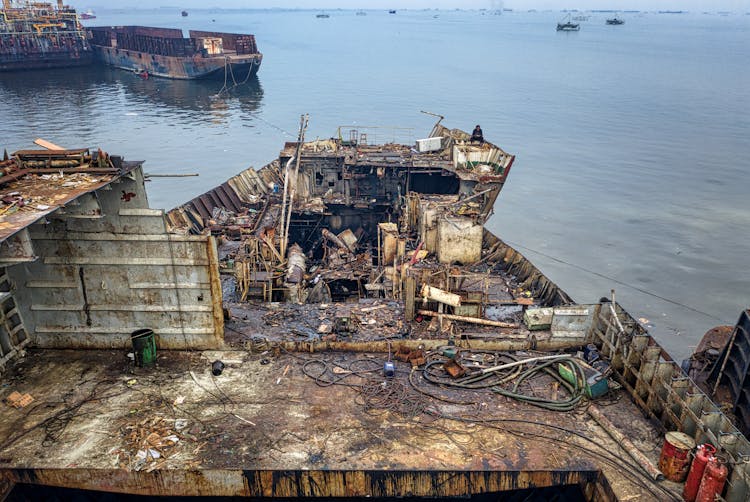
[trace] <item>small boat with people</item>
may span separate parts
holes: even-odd
[[[609,25],[620,25],[624,24],[625,21],[616,17],[609,19],[606,20],[606,24]]]
[[[568,14],[562,21],[557,23],[557,31],[580,31],[580,23],[572,23],[570,14]]]

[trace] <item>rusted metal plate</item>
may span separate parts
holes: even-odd
[[[0,472],[7,480],[151,495],[340,496],[460,496],[535,486],[553,486],[594,481],[602,470],[618,496],[642,495],[628,500],[651,500],[632,474],[623,474],[616,456],[617,447],[584,415],[577,415],[570,429],[580,436],[559,430],[561,415],[520,404],[489,393],[470,406],[481,420],[472,423],[450,418],[466,416],[457,405],[426,399],[428,413],[404,414],[377,407],[367,411],[357,390],[344,386],[320,386],[305,374],[305,363],[318,355],[255,355],[248,352],[161,352],[155,369],[128,368],[124,352],[88,351],[81,353],[48,350],[30,353],[18,368],[24,379],[12,387],[20,392],[30,392],[38,403],[49,404],[24,412],[0,405]],[[147,443],[132,442],[133,433],[144,439],[160,422],[179,441],[161,451],[159,458],[139,462],[138,451]],[[332,354],[319,356],[344,367],[356,359],[371,359],[376,366],[385,355],[344,356]],[[626,414],[631,422],[638,413],[628,400],[621,400],[619,413]],[[220,377],[211,376],[211,360],[224,359],[226,366]],[[634,438],[647,454],[655,458],[659,446]],[[626,432],[650,430],[646,421],[638,419]],[[393,384],[406,383],[407,373],[397,373]],[[64,429],[40,425],[63,419]]]
[[[5,188],[6,192],[19,192],[25,198],[30,198],[33,203],[25,205],[13,213],[0,215],[0,241],[5,240],[12,235],[84,194],[97,190],[111,183],[117,177],[110,175],[97,175],[93,177],[78,178],[72,177],[66,179],[75,185],[66,187],[61,185],[67,181],[61,181],[58,186],[51,185],[49,180],[45,180],[37,177],[17,181]]]

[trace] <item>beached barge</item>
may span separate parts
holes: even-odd
[[[717,446],[731,470],[723,496],[730,501],[748,500],[750,443],[638,323],[613,300],[578,305],[524,257],[482,227],[512,167],[513,157],[490,143],[470,144],[468,134],[438,125],[417,145],[376,144],[359,130],[325,141],[287,143],[277,160],[257,171],[251,168],[167,214],[148,208],[141,164],[86,150],[21,151],[3,163],[0,249],[3,314],[0,339],[4,368],[0,412],[0,477],[4,487],[39,485],[149,495],[296,497],[450,497],[495,494],[549,498],[564,493],[568,500],[678,500],[682,485],[661,479],[656,464],[666,431],[682,431],[698,442]],[[555,377],[560,364],[575,372],[584,367],[576,352],[594,343],[605,365],[586,391]],[[133,365],[130,334],[153,329],[159,353],[154,367]]]
[[[194,79],[211,77],[225,78],[228,83],[239,83],[256,74],[262,61],[262,55],[258,50],[254,35],[248,34],[238,34],[190,30],[188,38],[183,37],[183,30],[140,26],[119,26],[115,27],[93,27],[88,29],[96,58],[106,64],[145,75],[177,79]]]
[[[93,60],[93,53],[87,39],[86,34],[78,19],[75,9],[63,4],[62,0],[58,0],[56,8],[50,3],[38,2],[14,2],[10,0],[3,0],[3,6],[0,10],[0,71],[12,71],[82,66],[90,64]]]

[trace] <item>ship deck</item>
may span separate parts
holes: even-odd
[[[664,480],[655,466],[666,431],[682,430],[697,441],[720,445],[734,459],[727,500],[743,500],[748,444],[633,317],[612,301],[578,305],[518,252],[483,228],[514,158],[498,148],[467,144],[464,135],[436,127],[421,147],[438,138],[452,138],[440,152],[419,153],[398,145],[356,148],[342,139],[286,146],[278,159],[259,171],[251,168],[166,215],[147,208],[140,167],[87,195],[102,179],[60,191],[59,212],[20,240],[29,264],[18,266],[17,256],[7,256],[9,273],[0,279],[7,333],[34,332],[34,350],[28,350],[28,335],[7,354],[0,404],[0,496],[15,484],[156,496],[351,497],[541,497],[534,490],[574,489],[586,501],[678,500],[679,485]],[[154,367],[136,367],[131,335],[152,327],[159,350]],[[598,388],[595,399],[585,398],[583,385],[567,386],[558,363]],[[0,330],[0,349],[15,340]],[[294,183],[286,182],[295,155]],[[14,238],[27,224],[14,222]],[[606,363],[596,372],[585,364]]]
[[[428,384],[405,363],[396,362],[396,377],[387,380],[381,376],[384,354],[343,352],[293,353],[260,345],[237,351],[161,351],[155,368],[135,368],[123,351],[33,350],[4,377],[9,390],[32,394],[34,401],[22,409],[0,406],[0,467],[6,476],[12,473],[22,482],[137,494],[294,497],[337,496],[459,496],[531,487],[580,485],[590,500],[667,500],[673,484],[661,481],[658,488],[587,414],[585,405],[571,413],[547,411],[485,391],[449,391]],[[661,444],[661,435],[620,390],[595,405],[655,463]],[[219,376],[212,375],[212,361],[221,360],[226,366]]]

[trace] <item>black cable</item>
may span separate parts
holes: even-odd
[[[713,319],[728,325],[727,321],[708,313],[680,302],[661,296],[625,282],[576,264],[571,263],[531,248],[509,241],[504,241],[508,244],[535,253],[562,264],[572,267],[632,289],[647,295],[686,309]]]
[[[425,413],[444,419],[472,423],[501,430],[514,435],[531,435],[545,441],[552,442],[557,445],[563,443],[568,446],[579,449],[600,459],[617,469],[632,481],[656,496],[657,500],[661,500],[651,487],[655,487],[678,502],[681,498],[667,489],[655,483],[647,474],[642,471],[641,467],[624,457],[616,457],[602,445],[574,430],[551,424],[529,420],[498,418],[470,418],[445,414],[427,409]],[[499,423],[516,423],[524,425],[532,425],[550,428],[580,437],[594,446],[603,450],[606,453],[601,453],[563,438],[546,436],[542,434],[515,430],[495,425]],[[648,479],[648,483],[643,481]]]

